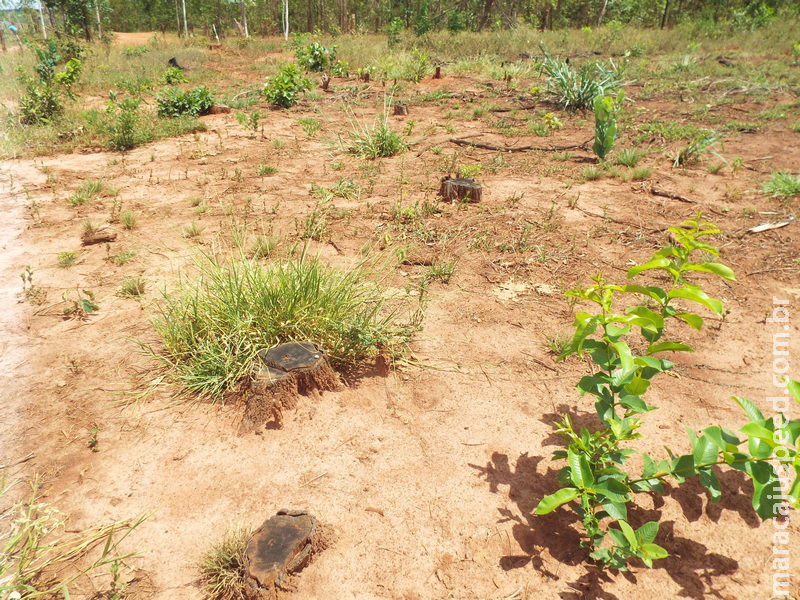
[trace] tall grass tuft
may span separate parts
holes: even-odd
[[[800,195],[800,176],[794,176],[786,172],[775,172],[768,181],[763,184],[761,190],[770,194],[774,197],[787,198]]]
[[[388,110],[391,100],[385,102],[383,115],[372,125],[354,124],[351,133],[352,144],[347,150],[364,158],[372,159],[393,156],[406,149],[406,145],[399,134],[392,130],[388,124]]]
[[[210,600],[243,600],[247,597],[245,593],[247,576],[245,570],[245,557],[246,547],[252,532],[248,528],[242,527],[228,532],[220,542],[214,545],[204,554],[199,563],[200,577],[205,595]]]
[[[364,263],[346,271],[331,268],[301,252],[299,257],[271,263],[265,267],[253,260],[240,259],[225,261],[208,257],[200,263],[201,277],[176,293],[165,295],[153,323],[163,342],[159,350],[150,349],[166,366],[188,392],[219,399],[246,375],[252,360],[258,350],[288,341],[310,340],[321,345],[335,364],[351,364],[375,354],[382,348],[396,351],[410,335],[410,327],[397,323],[397,311],[386,308],[386,298],[381,286],[367,280],[368,270]]]

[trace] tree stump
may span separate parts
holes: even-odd
[[[241,429],[254,430],[271,421],[279,429],[283,424],[283,411],[296,407],[298,395],[317,395],[319,391],[332,391],[340,388],[339,378],[330,366],[323,350],[311,342],[291,342],[258,352],[254,373],[246,399],[245,411]]]
[[[408,115],[408,106],[400,103],[395,103],[393,106],[393,114],[396,116],[404,116]]]
[[[453,202],[458,201],[472,203],[477,203],[481,201],[482,195],[482,186],[472,178],[452,178],[448,175],[442,179],[439,192],[439,196],[445,200]]]
[[[322,542],[317,530],[317,520],[305,511],[282,509],[274,516],[268,519],[252,535],[245,550],[246,596],[252,600],[274,600],[285,576],[300,570],[309,562],[314,552],[321,549]]]
[[[441,70],[441,66],[436,66],[434,76],[433,74],[433,79],[441,79],[442,77]]]
[[[370,81],[370,75],[369,71],[365,71],[360,74],[359,78],[362,82],[369,83]]]
[[[117,237],[116,233],[105,231],[96,231],[89,233],[84,233],[81,238],[82,245],[86,246],[115,241]]]
[[[329,74],[325,73],[323,73],[321,81],[321,89],[324,91],[329,91],[329,87],[331,78]]]

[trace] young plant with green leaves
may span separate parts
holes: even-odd
[[[278,72],[273,76],[267,79],[263,91],[265,98],[272,104],[281,108],[288,108],[294,105],[298,100],[300,94],[312,88],[312,81],[304,76],[296,64],[285,64],[279,68]]]
[[[660,459],[625,446],[640,437],[641,416],[655,409],[643,397],[656,376],[673,368],[673,363],[659,356],[665,352],[693,352],[692,347],[667,337],[667,323],[679,321],[699,331],[704,325],[703,317],[685,308],[687,304],[703,307],[721,318],[726,314],[723,304],[706,293],[700,284],[689,280],[695,273],[708,273],[734,282],[734,273],[728,266],[704,257],[718,255],[718,249],[703,239],[720,232],[714,225],[697,219],[669,229],[676,243],[657,251],[649,261],[628,270],[628,279],[650,271],[660,271],[671,284],[667,287],[637,284],[610,284],[598,275],[591,287],[569,291],[567,297],[596,304],[596,311],[576,313],[574,336],[560,357],[588,355],[595,368],[578,382],[580,392],[594,396],[599,426],[594,432],[585,427],[577,431],[568,415],[557,423],[557,432],[564,438],[566,448],[554,452],[555,459],[568,461],[558,476],[564,487],[540,500],[535,513],[544,515],[567,503],[579,515],[586,535],[582,544],[605,568],[626,570],[629,560],[637,558],[650,568],[655,560],[668,556],[667,550],[655,543],[659,528],[658,521],[645,522],[635,529],[627,517],[636,493],[663,494],[666,480],[680,484],[696,475],[714,503],[723,496],[718,474],[723,467],[743,471],[753,482],[752,507],[763,520],[787,512],[789,504],[798,508],[800,485],[797,445],[800,434],[800,420],[789,421],[783,412],[767,419],[751,401],[734,396],[748,420],[737,432],[719,426],[687,431],[692,452],[680,456],[667,449],[667,458]],[[645,301],[618,312],[619,296],[641,298]],[[625,468],[634,454],[643,470],[636,475]],[[790,392],[800,403],[800,384],[786,381]],[[784,495],[772,493],[780,488]],[[703,257],[697,263],[694,254]],[[772,467],[776,460],[781,468]]]
[[[593,150],[600,160],[604,160],[611,151],[618,135],[618,128],[617,121],[624,99],[624,94],[621,90],[615,98],[608,96],[596,96],[593,103],[595,118],[595,137],[593,146]]]
[[[36,77],[21,73],[19,79],[26,90],[19,100],[20,121],[27,125],[35,125],[49,122],[64,110],[64,98],[74,99],[72,88],[81,74],[82,62],[76,57],[66,59],[61,55],[56,40],[52,39],[41,47],[33,48],[38,62],[33,67]],[[58,65],[64,63],[63,69],[56,71]]]
[[[555,96],[558,103],[568,110],[581,110],[591,108],[596,97],[612,93],[619,89],[623,84],[618,72],[614,66],[601,63],[588,63],[579,69],[575,69],[569,64],[561,60],[554,58],[542,49],[545,56],[541,66],[542,70],[547,77],[547,83],[548,91]]]

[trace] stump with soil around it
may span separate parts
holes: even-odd
[[[299,395],[316,396],[321,391],[333,391],[339,389],[341,385],[337,374],[330,366],[323,350],[311,342],[289,342],[259,352],[256,359],[256,365],[247,396],[244,416],[241,429],[254,430],[271,421],[277,429],[283,426],[283,411],[294,408]]]
[[[318,521],[304,510],[291,510],[283,509],[265,521],[253,534],[248,542],[245,552],[246,585],[245,594],[250,600],[274,600],[285,576],[298,571],[305,567],[315,552],[322,549],[324,536],[318,535]]]
[[[442,179],[439,192],[439,196],[448,201],[455,202],[457,201],[471,203],[477,203],[481,201],[482,197],[482,185],[472,178],[453,178],[447,176]]]

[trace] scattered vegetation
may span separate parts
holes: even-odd
[[[250,529],[243,527],[227,532],[222,540],[212,546],[202,557],[199,564],[200,580],[206,600],[246,600],[246,579],[245,554],[248,541],[252,533]]]
[[[772,174],[771,178],[762,185],[762,190],[774,197],[787,199],[800,195],[800,176],[794,176],[786,172],[777,172]]]
[[[400,135],[390,128],[388,122],[388,109],[385,108],[383,115],[372,124],[354,124],[351,133],[352,145],[347,149],[352,153],[367,159],[373,159],[393,156],[405,150],[406,146]]]
[[[210,91],[204,86],[200,86],[188,91],[183,91],[175,87],[168,87],[161,90],[156,97],[157,111],[159,116],[166,117],[173,117],[188,116],[195,117],[207,114],[213,105],[214,101]]]
[[[263,92],[266,99],[272,104],[281,108],[288,108],[294,105],[298,100],[301,93],[311,89],[312,83],[310,79],[304,77],[296,65],[292,64],[286,64],[281,66],[276,75],[268,79],[264,87]]]

